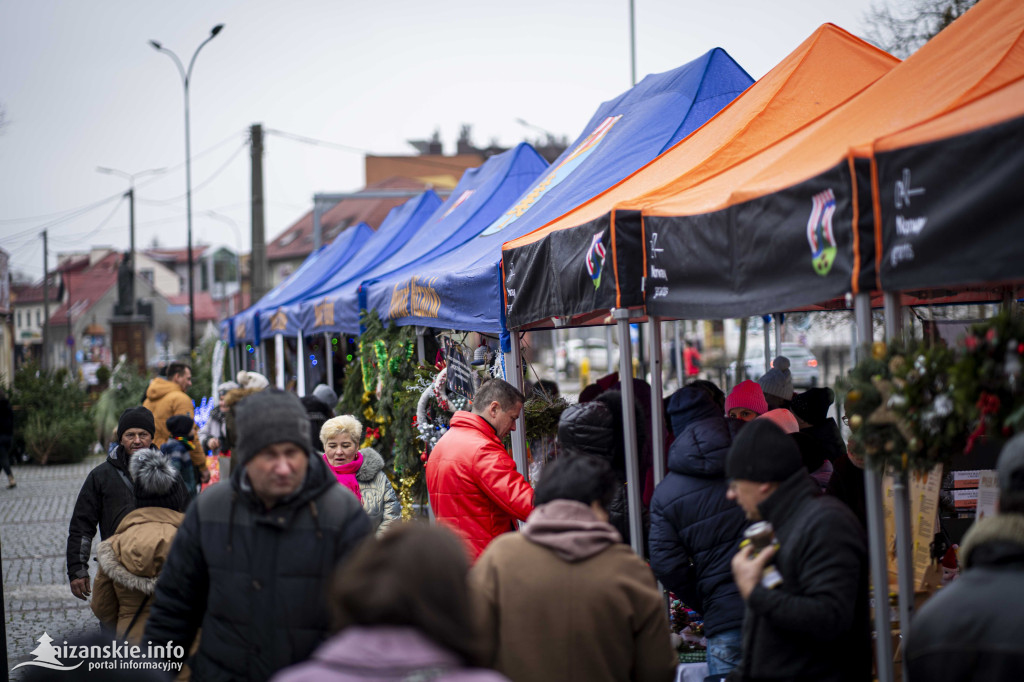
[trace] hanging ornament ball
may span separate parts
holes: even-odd
[[[860,429],[863,423],[863,416],[854,414],[850,417],[849,422],[851,429],[856,430]]]
[[[862,395],[861,391],[856,389],[852,389],[847,393],[846,400],[847,403],[856,403],[861,399]]]
[[[896,448],[896,443],[892,440],[887,440],[884,445],[885,452],[894,452]]]
[[[873,358],[877,360],[881,360],[885,357],[887,350],[886,344],[882,341],[877,341],[872,344],[872,354]]]
[[[919,452],[923,447],[921,442],[919,438],[915,437],[909,441],[909,447],[912,452]]]
[[[894,355],[889,362],[889,369],[892,374],[900,374],[906,367],[906,361],[904,357],[900,355]]]
[[[427,454],[425,452],[420,455],[420,459],[422,462],[426,462],[428,458]]]

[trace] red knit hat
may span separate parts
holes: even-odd
[[[761,387],[757,382],[750,380],[745,380],[734,387],[726,398],[725,409],[726,414],[734,408],[747,408],[760,416],[769,410]]]

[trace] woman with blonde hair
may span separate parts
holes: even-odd
[[[362,440],[364,427],[356,418],[350,415],[343,415],[326,420],[320,431],[320,437],[324,450],[324,459],[340,484],[349,488],[360,500],[376,532],[380,534],[401,517],[401,509],[393,487],[383,471],[384,463],[382,456],[375,450],[368,447],[360,449],[359,444]]]

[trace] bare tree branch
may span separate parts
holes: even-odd
[[[888,2],[873,4],[863,18],[864,38],[901,59],[907,57],[972,7],[978,0],[888,0]]]

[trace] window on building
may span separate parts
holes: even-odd
[[[151,267],[147,269],[140,269],[138,272],[139,276],[153,285],[154,279],[154,271]]]

